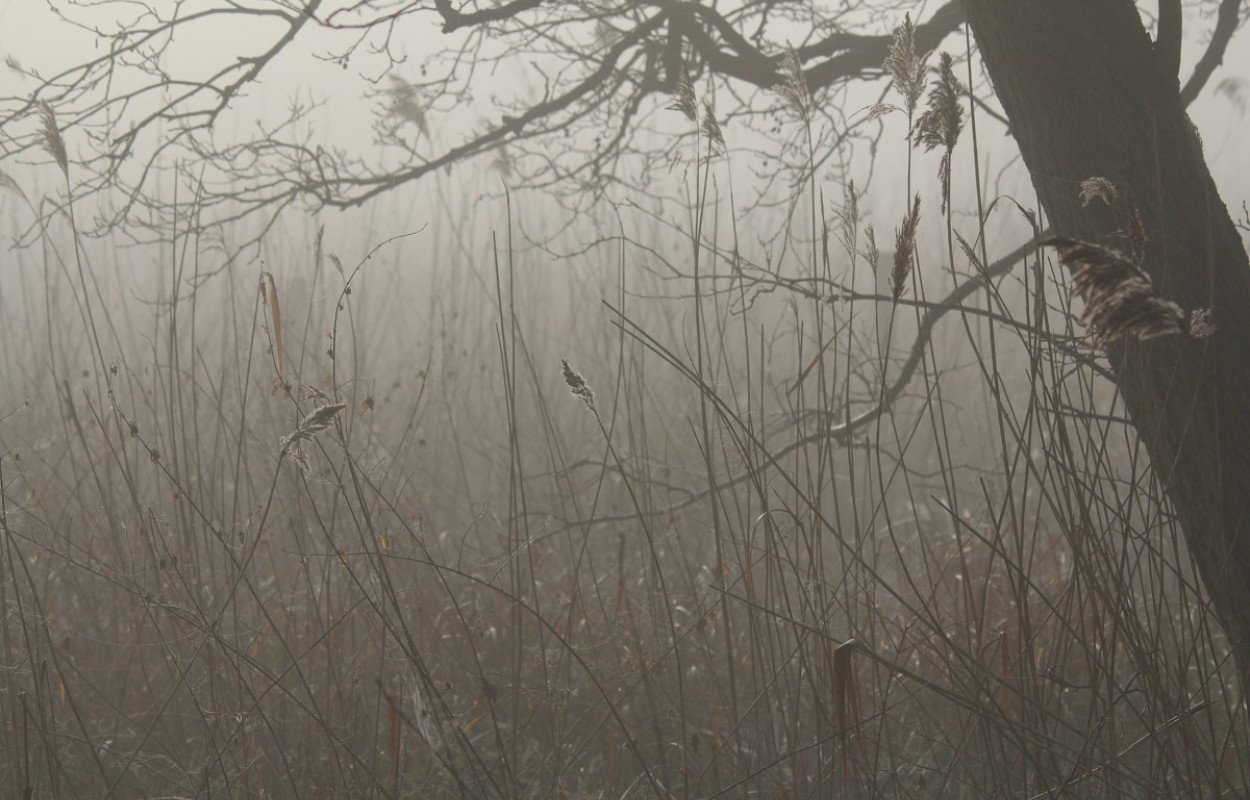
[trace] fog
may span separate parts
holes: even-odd
[[[64,172],[32,138],[42,123],[21,101],[107,51],[107,41],[32,0],[0,0],[3,104],[0,284],[0,472],[4,545],[0,552],[0,797],[890,797],[1235,794],[1249,786],[1248,721],[1231,654],[1176,517],[1066,270],[1054,252],[1031,246],[1039,200],[974,53],[976,145],[966,124],[955,151],[947,217],[937,153],[912,146],[901,111],[864,125],[876,103],[900,103],[885,71],[818,94],[811,141],[845,147],[807,150],[807,129],[776,94],[697,82],[694,92],[725,110],[723,153],[660,93],[640,105],[634,147],[601,184],[543,178],[573,145],[593,154],[601,130],[551,135],[526,153],[493,149],[340,210],[301,196],[282,209],[224,201],[232,175],[282,185],[279,156],[243,149],[226,168],[182,147],[155,164],[123,225],[102,231],[128,198],[87,178],[100,129],[74,123],[72,96],[57,112],[69,157]],[[473,34],[443,35],[434,8],[408,16],[389,39],[370,34],[346,62],[329,59],[357,34],[312,27],[234,98],[202,141],[224,150],[308,108],[281,136],[313,153],[338,152],[373,176],[438,158],[500,122],[512,98],[543,98],[550,65],[524,60],[465,66],[469,100],[405,108],[401,90],[433,55]],[[1212,174],[1236,221],[1250,191],[1244,136],[1250,52],[1242,31],[1191,112]],[[176,39],[159,65],[173,80],[195,80],[267,49],[284,26],[209,25]],[[1188,8],[1182,76],[1199,58],[1214,21],[1203,3]],[[935,4],[868,4],[872,35],[889,36],[906,7],[923,22]],[[140,5],[56,6],[102,30]],[[157,128],[118,170],[132,186],[166,129]],[[942,42],[967,78],[962,29]],[[336,4],[359,15],[405,9],[398,3]],[[914,238],[903,234],[916,195],[922,209]],[[183,16],[215,3],[155,4]],[[108,119],[142,118],[151,96]]]

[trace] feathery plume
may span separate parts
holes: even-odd
[[[906,281],[911,272],[915,246],[915,241],[920,211],[920,195],[916,194],[911,212],[904,219],[900,228],[896,230],[896,246],[890,280],[892,295],[895,304],[899,301],[906,289]]]
[[[703,102],[703,117],[702,128],[705,136],[710,144],[713,154],[725,152],[726,146],[722,131],[716,118],[712,104],[706,98]]]
[[[418,88],[394,73],[387,75],[391,85],[385,92],[391,96],[390,106],[387,110],[392,115],[404,121],[413,123],[422,135],[429,136],[428,122],[425,110],[420,103],[420,92]]]
[[[306,475],[311,471],[306,454],[302,451],[302,442],[311,440],[319,433],[329,428],[333,421],[345,409],[345,404],[337,403],[320,407],[309,413],[302,419],[293,433],[280,439],[281,448],[280,459],[289,455]]]
[[[46,101],[40,100],[38,105],[41,124],[39,138],[41,147],[53,158],[64,174],[68,175],[68,161],[66,148],[58,126],[53,108]]]
[[[676,90],[673,103],[668,106],[666,110],[673,110],[681,112],[692,122],[698,123],[698,112],[695,92],[689,75],[684,65],[683,65],[676,79]]]
[[[926,110],[916,122],[914,130],[916,146],[924,146],[926,153],[941,146],[944,150],[939,169],[942,189],[942,200],[941,213],[946,213],[950,195],[951,169],[952,155],[963,126],[963,108],[959,99],[965,88],[953,72],[953,57],[947,52],[942,52],[936,69],[937,79],[931,88]]]
[[[1112,206],[1119,197],[1118,191],[1113,183],[1105,177],[1090,177],[1081,182],[1080,197],[1083,207],[1087,207],[1095,199],[1100,199],[1108,206]]]
[[[571,393],[582,400],[592,412],[597,413],[593,391],[585,381],[583,377],[572,369],[568,361],[562,359],[562,372],[567,385]]]
[[[780,68],[784,79],[773,87],[781,96],[785,105],[805,123],[809,123],[811,115],[811,100],[810,93],[797,52],[790,46],[780,59]]]
[[[835,211],[839,221],[839,236],[841,243],[848,254],[854,254],[857,250],[858,231],[860,215],[858,204],[858,196],[853,179],[844,187],[843,206]]]
[[[1215,333],[1215,325],[1212,318],[1212,308],[1191,310],[1188,315],[1188,333],[1191,338],[1198,339],[1209,337]]]
[[[1072,271],[1072,294],[1081,298],[1086,305],[1081,317],[1082,324],[1096,330],[1103,341],[1108,342],[1124,337],[1146,340],[1182,332],[1194,338],[1202,338],[1215,332],[1209,308],[1188,313],[1174,302],[1159,297],[1154,290],[1150,277],[1140,266],[1119,253],[1096,244],[1055,236],[1044,240],[1042,244],[1056,248],[1060,262]]]
[[[875,274],[878,270],[880,257],[880,253],[875,238],[875,228],[870,224],[865,227],[865,236],[867,243],[861,254],[868,262]]]
[[[955,231],[954,234],[963,252],[968,259],[970,264],[975,267],[978,272],[983,275],[986,273],[986,269],[976,252],[974,247],[959,231]]]
[[[924,89],[928,55],[918,56],[915,49],[915,26],[908,12],[903,24],[895,29],[893,39],[889,47],[887,56],[883,64],[884,69],[891,74],[894,87],[904,99],[905,108],[909,117],[914,113]]]

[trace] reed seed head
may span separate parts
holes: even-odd
[[[64,174],[68,177],[68,161],[66,148],[58,126],[54,110],[46,101],[40,100],[38,104],[41,125],[40,126],[39,141],[42,148],[53,158]]]
[[[1105,343],[1124,337],[1146,340],[1168,335],[1182,333],[1195,338],[1210,336],[1214,331],[1209,308],[1188,313],[1175,303],[1158,296],[1147,273],[1137,264],[1119,253],[1096,244],[1055,236],[1042,243],[1056,248],[1060,261],[1072,271],[1071,293],[1081,298],[1086,305],[1081,317],[1082,324],[1096,330]]]
[[[783,80],[774,87],[781,96],[784,104],[805,123],[810,123],[812,106],[810,92],[804,75],[799,57],[793,47],[787,47],[786,52],[781,56],[780,65]]]
[[[900,228],[896,229],[896,246],[890,280],[892,295],[895,304],[899,301],[905,292],[907,279],[911,272],[915,248],[915,242],[920,212],[920,197],[918,193],[915,197],[912,209],[905,217]]]
[[[703,102],[703,117],[702,128],[705,136],[713,153],[723,153],[726,148],[725,140],[722,131],[716,118],[712,104],[706,98]]]
[[[1095,199],[1100,199],[1108,206],[1112,206],[1119,197],[1118,191],[1113,183],[1105,177],[1091,177],[1081,182],[1080,198],[1082,203],[1082,207],[1087,207]]]
[[[939,169],[943,196],[941,211],[945,215],[949,201],[951,176],[951,157],[963,127],[964,111],[960,99],[965,89],[953,72],[953,57],[947,52],[942,52],[939,59],[939,65],[935,70],[937,77],[931,88],[926,110],[917,121],[913,132],[915,146],[923,146],[926,153],[940,147],[944,150]]]
[[[567,360],[562,360],[562,372],[567,385],[571,393],[582,400],[592,412],[597,413],[593,391],[580,374],[573,370]]]
[[[311,440],[319,433],[329,428],[336,418],[345,409],[345,404],[338,403],[322,406],[309,413],[302,419],[293,433],[280,439],[282,448],[280,456],[290,456],[306,475],[310,472],[309,462],[301,447],[302,442]]]
[[[426,112],[420,102],[420,89],[399,76],[393,73],[388,76],[391,87],[385,91],[390,95],[391,101],[388,110],[390,114],[402,120],[414,124],[422,135],[430,136]]]
[[[673,103],[668,106],[668,110],[680,111],[692,122],[698,123],[698,110],[695,92],[687,70],[683,65],[677,77]]]
[[[883,64],[884,69],[891,74],[894,87],[904,99],[905,108],[910,119],[917,106],[924,89],[927,66],[927,56],[918,56],[915,49],[915,26],[908,12],[903,24],[895,29],[893,39],[889,47],[887,56]]]
[[[870,224],[865,227],[866,245],[861,254],[868,262],[875,274],[878,270],[880,258],[880,252],[875,239],[875,228]]]

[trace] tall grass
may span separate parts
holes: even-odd
[[[722,131],[689,83],[676,105],[697,132],[688,156],[689,224],[668,232],[682,256],[666,261],[666,243],[626,231],[554,268],[513,242],[514,220],[460,259],[455,217],[344,264],[324,253],[321,232],[280,249],[304,271],[227,263],[188,199],[139,311],[132,286],[86,262],[71,219],[46,214],[40,250],[24,253],[17,286],[5,275],[5,317],[30,335],[5,339],[0,427],[2,507],[0,795],[19,797],[472,797],[537,798],[1237,796],[1250,788],[1246,714],[1226,647],[1159,485],[1088,330],[1078,323],[1032,210],[1020,249],[990,256],[982,210],[969,227],[952,219],[949,175],[956,141],[923,139],[943,148],[941,175],[946,253],[926,255],[911,185],[888,280],[853,186],[832,209],[812,165],[795,193],[787,254],[770,264],[739,234]],[[415,257],[457,267],[412,296],[386,275]],[[783,95],[802,125],[812,125],[797,69]],[[944,103],[960,102],[950,61],[943,59]],[[553,270],[596,275],[555,287]],[[898,63],[899,75],[924,75],[924,63]],[[910,87],[909,124],[921,92]]]

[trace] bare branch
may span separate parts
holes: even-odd
[[[1221,65],[1229,43],[1240,24],[1241,0],[1222,0],[1218,11],[1216,27],[1206,50],[1196,65],[1192,74],[1181,90],[1182,102],[1187,106],[1195,100],[1217,67]]]

